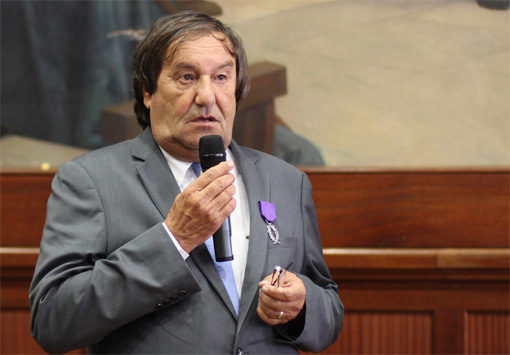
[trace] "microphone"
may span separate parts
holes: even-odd
[[[199,142],[199,148],[200,162],[202,169],[204,172],[208,169],[226,160],[226,154],[223,139],[220,135],[207,135],[202,137]],[[231,232],[230,217],[227,217],[226,219],[217,231],[213,235],[214,248],[215,252],[215,257],[217,262],[228,261],[233,260],[233,256],[231,242]]]

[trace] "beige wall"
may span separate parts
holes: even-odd
[[[451,1],[337,1],[218,1],[224,13],[220,18],[238,29],[244,38],[250,62],[268,60],[287,65],[289,94],[277,100],[277,111],[296,132],[308,138],[320,148],[328,165],[342,167],[510,166],[509,89],[509,11],[490,10],[478,6],[475,0]]]

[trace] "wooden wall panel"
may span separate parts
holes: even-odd
[[[1,237],[0,242],[2,246],[21,247],[39,246],[45,220],[46,212],[46,204],[51,192],[51,182],[53,178],[54,172],[49,172],[29,173],[23,174],[15,172],[9,173],[1,173],[0,178],[0,213],[1,217],[0,232]]]
[[[313,186],[323,246],[327,248],[339,246],[344,247],[414,247],[418,248],[453,247],[510,247],[509,235],[510,207],[508,202],[510,185],[510,177],[507,170],[477,171],[472,170],[414,171],[341,171],[326,171],[306,168]]]
[[[0,349],[2,354],[45,354],[45,352],[40,348],[32,337],[30,331],[30,311],[26,309],[2,309],[1,316],[1,347]]]
[[[0,351],[2,355],[15,354],[47,354],[35,341],[31,336],[30,327],[30,311],[27,309],[20,309],[14,308],[12,309],[2,309],[0,325],[1,326]],[[86,354],[86,349],[81,349],[70,352],[69,354]]]
[[[473,279],[469,280],[472,270],[458,271],[454,273],[444,273],[440,270],[427,270],[411,267],[407,269],[386,269],[375,272],[369,268],[365,270],[355,269],[338,270],[331,266],[330,267],[339,286],[339,292],[347,313],[360,312],[378,313],[399,312],[418,315],[424,313],[432,315],[432,354],[461,354],[466,353],[465,338],[471,336],[466,333],[464,315],[467,311],[502,312],[509,312],[510,306],[508,270],[499,276],[499,280],[493,279],[492,270],[488,269],[485,273],[473,273]],[[484,350],[478,354],[490,353],[491,347],[504,348],[508,338],[495,337],[489,340],[493,343],[482,342],[476,350]],[[359,342],[373,343],[372,336],[363,331],[357,334]],[[345,328],[338,342],[351,341],[345,339]],[[380,353],[384,353],[384,349],[379,349]]]
[[[322,353],[327,354],[431,354],[432,350],[432,313],[410,312],[359,312],[347,311],[344,320],[344,328],[337,342]]]
[[[466,329],[465,344],[466,354],[510,354],[510,314],[507,312],[466,312]]]

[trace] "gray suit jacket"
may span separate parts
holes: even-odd
[[[53,192],[48,202],[46,223],[41,244],[41,251],[30,290],[33,336],[47,352],[57,353],[87,346],[90,353],[131,353],[136,354],[163,353],[296,353],[298,349],[320,351],[335,341],[341,329],[343,310],[336,285],[332,280],[324,262],[310,185],[306,175],[289,165],[271,156],[232,143],[231,148],[247,190],[251,222],[248,259],[238,319],[205,244],[197,247],[186,261],[181,257],[162,225],[175,197],[180,191],[164,157],[154,140],[151,131],[147,129],[135,139],[89,153],[61,166],[52,184]],[[272,272],[274,265],[286,266],[291,262],[291,269],[303,280],[307,291],[304,328],[291,322],[286,325],[272,327],[262,322],[256,313],[259,281]],[[268,236],[265,223],[260,215],[258,205],[259,200],[274,202],[278,216],[275,224],[281,234],[281,244],[273,245]]]

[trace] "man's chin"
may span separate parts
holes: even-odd
[[[195,133],[196,138],[196,142],[197,148],[200,140],[203,136],[212,135],[219,135],[225,140],[226,138],[224,133],[223,130],[215,129],[204,129],[199,131]],[[195,142],[195,138],[193,141]]]

